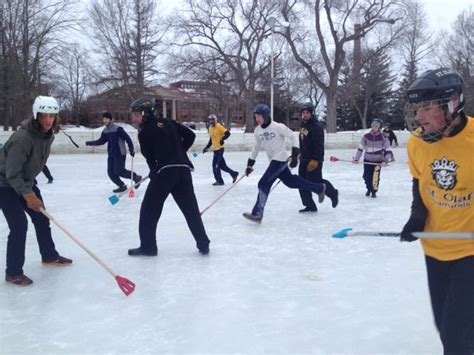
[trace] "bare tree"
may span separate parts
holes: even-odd
[[[277,3],[269,1],[217,0],[186,0],[187,10],[184,15],[176,20],[176,28],[179,41],[176,42],[182,47],[181,53],[177,54],[175,64],[186,73],[198,71],[202,68],[218,68],[216,75],[222,78],[226,83],[232,83],[237,96],[241,101],[245,111],[246,123],[246,131],[252,131],[254,127],[252,109],[255,103],[255,96],[256,84],[265,71],[269,66],[269,59],[264,50],[264,42],[271,32],[268,22],[269,18],[277,12]]]
[[[0,75],[2,82],[0,89],[0,101],[3,107],[4,129],[8,129],[10,125],[15,129],[18,122],[30,115],[31,102],[38,93],[48,94],[48,89],[43,87],[45,74],[51,69],[49,65],[52,58],[55,54],[55,48],[61,43],[60,34],[75,24],[69,11],[73,3],[69,0],[55,2],[38,0],[5,0],[0,4],[1,46]]]
[[[394,25],[399,19],[396,13],[398,9],[395,0],[340,0],[336,1],[326,0],[316,0],[301,7],[299,2],[295,0],[284,0],[281,12],[284,19],[292,24],[298,24],[303,15],[307,18],[309,13],[314,19],[313,28],[307,28],[301,25],[293,25],[280,32],[286,39],[296,60],[304,67],[310,78],[325,93],[326,103],[327,126],[328,132],[336,132],[337,128],[336,121],[336,100],[339,75],[346,54],[345,49],[347,44],[366,35],[380,25]],[[315,65],[314,57],[319,57],[312,48],[308,48],[308,44],[319,49],[320,61]],[[361,24],[354,28],[355,23]]]
[[[146,83],[152,81],[159,73],[157,61],[166,30],[158,25],[159,21],[157,14],[155,0],[106,0],[102,1],[94,0],[89,12],[92,24],[93,35],[103,61],[103,71],[97,80],[105,86],[112,87],[123,86],[126,92],[130,98],[142,93]]]

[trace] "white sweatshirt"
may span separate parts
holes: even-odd
[[[287,138],[291,141],[292,147],[299,147],[297,135],[286,126],[284,124],[272,121],[265,129],[258,125],[254,130],[255,142],[250,158],[255,160],[261,148],[263,148],[266,152],[269,160],[286,161],[290,155],[285,148],[285,138]]]

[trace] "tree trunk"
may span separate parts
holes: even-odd
[[[336,90],[334,89],[335,90],[330,89],[326,94],[326,107],[327,113],[326,111],[327,119],[327,132],[330,133],[336,133],[337,131],[337,123],[336,118],[337,120],[336,105]]]

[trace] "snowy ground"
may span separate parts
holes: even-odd
[[[138,246],[138,214],[145,186],[139,189],[135,198],[124,197],[115,207],[107,201],[114,186],[106,176],[106,155],[51,155],[48,165],[55,179],[50,186],[42,175],[37,178],[49,212],[117,273],[134,281],[138,287],[131,296],[125,297],[111,276],[61,231],[53,226],[53,234],[59,253],[74,259],[72,268],[42,268],[32,225],[28,233],[25,273],[35,281],[31,287],[20,288],[0,282],[0,354],[156,354],[160,353],[317,354],[441,354],[442,350],[432,319],[423,256],[419,243],[403,243],[391,238],[358,238],[338,240],[331,238],[332,233],[346,227],[362,230],[399,231],[407,218],[411,199],[411,183],[404,149],[395,150],[397,162],[382,171],[380,191],[376,199],[365,197],[361,165],[328,162],[330,154],[349,159],[353,150],[326,150],[325,176],[340,190],[340,205],[334,210],[326,200],[315,215],[302,215],[297,212],[301,205],[298,192],[280,184],[270,195],[262,225],[257,225],[244,219],[242,213],[250,210],[256,198],[258,180],[268,163],[264,152],[260,153],[254,174],[243,180],[221,200],[202,216],[211,242],[211,254],[203,257],[198,253],[183,217],[170,196],[158,226],[159,256],[150,258],[134,258],[127,256],[127,249]],[[226,187],[212,187],[211,153],[191,158],[196,168],[193,174],[196,193],[201,211],[230,185],[230,176],[225,175]],[[249,152],[226,153],[228,165],[243,172]],[[7,226],[0,213],[0,264],[5,265]],[[145,161],[138,155],[135,164],[139,173],[146,173]]]

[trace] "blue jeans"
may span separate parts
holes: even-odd
[[[263,217],[263,214],[267,199],[272,185],[278,178],[289,188],[307,190],[318,194],[322,192],[324,187],[324,183],[315,183],[311,182],[291,173],[289,169],[286,161],[280,161],[272,160],[270,164],[258,183],[258,188],[259,190],[257,200],[252,210],[252,214],[259,217]]]

